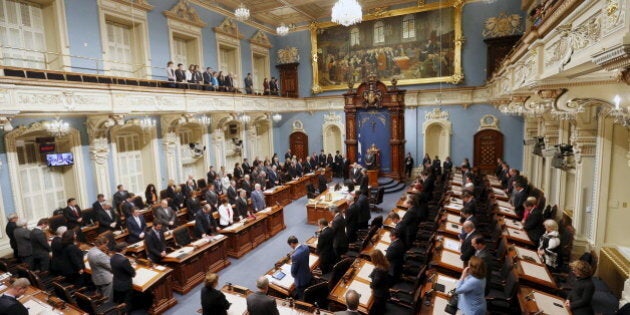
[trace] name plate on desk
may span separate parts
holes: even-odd
[[[194,251],[194,247],[183,247],[173,252],[168,254],[166,257],[171,258],[182,258],[182,256],[185,256],[193,252]]]
[[[449,238],[444,238],[443,247],[445,248],[459,253],[460,251],[461,245],[461,241]]]

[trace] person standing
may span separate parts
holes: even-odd
[[[293,276],[296,289],[294,294],[296,299],[302,299],[304,291],[311,281],[312,276],[309,264],[309,250],[308,246],[299,243],[298,239],[294,236],[290,236],[287,241],[289,245],[293,250],[291,257],[291,275]]]
[[[574,315],[590,315],[594,314],[591,301],[595,292],[595,286],[591,277],[592,275],[592,270],[590,265],[584,261],[578,260],[573,262],[569,265],[572,273],[576,276],[576,280],[565,302],[565,306],[571,310]]]
[[[328,222],[325,218],[321,218],[318,220],[319,232],[318,239],[316,248],[316,252],[319,257],[319,266],[322,274],[326,274],[332,271],[335,261],[335,253],[332,244],[335,236],[333,230],[328,226]]]
[[[345,297],[347,309],[348,310],[335,312],[334,315],[359,315],[358,306],[359,306],[360,298],[361,297],[359,293],[352,289],[350,289],[346,292]]]
[[[48,219],[40,219],[36,227],[31,230],[30,235],[31,244],[32,250],[33,261],[32,266],[32,270],[44,271],[48,271],[50,266],[50,258],[51,248],[46,237],[45,232],[48,228]]]
[[[164,234],[162,230],[164,224],[161,220],[156,220],[153,224],[153,226],[147,234],[144,242],[147,253],[148,258],[154,263],[161,263],[162,258],[166,256],[166,247]]]
[[[85,267],[83,257],[83,253],[76,244],[76,233],[72,230],[67,230],[63,235],[61,240],[63,249],[62,262],[60,267],[63,276],[71,283],[80,286],[84,284],[83,277]]]
[[[253,94],[253,81],[251,73],[248,73],[245,79],[244,78],[245,90],[246,94]]]
[[[266,277],[262,276],[263,277],[258,278],[256,283],[257,291],[247,296],[246,300],[247,308],[247,312],[251,315],[279,315],[275,299],[267,296],[269,281]]]
[[[455,294],[458,294],[458,309],[462,311],[463,314],[470,315],[485,315],[487,307],[484,292],[486,284],[485,275],[485,268],[483,260],[480,257],[472,256],[468,262],[468,266],[463,271],[455,290]]]
[[[204,286],[201,290],[201,295],[202,315],[227,315],[227,311],[230,307],[231,303],[227,301],[226,297],[221,291],[216,289],[218,282],[218,276],[216,273],[208,272],[205,277]]]
[[[411,178],[411,174],[413,167],[414,163],[414,159],[412,157],[410,152],[409,151],[405,159],[405,173],[407,177],[407,178]]]
[[[29,280],[25,278],[18,278],[13,281],[3,295],[0,296],[0,314],[21,315],[28,315],[29,313],[28,309],[18,300],[21,296],[25,294],[30,284]]]
[[[331,223],[331,227],[334,234],[333,247],[335,255],[335,261],[339,261],[342,255],[346,254],[348,250],[349,246],[348,238],[346,232],[346,220],[344,219],[342,210],[336,206],[332,205],[330,210],[334,213],[334,217]]]
[[[124,303],[126,304],[126,309],[127,313],[130,313],[132,306],[132,293],[133,295],[132,279],[136,274],[135,270],[128,259],[124,254],[127,244],[121,243],[114,248],[115,254],[110,259],[110,264],[113,276],[113,298],[114,302],[119,304]]]
[[[378,315],[385,314],[386,307],[389,296],[389,288],[391,284],[388,272],[389,268],[389,263],[381,251],[377,249],[370,251],[370,260],[375,266],[369,277],[371,278],[370,288],[372,289],[373,304],[369,311],[369,315]]]
[[[13,256],[14,258],[18,258],[18,251],[17,244],[16,240],[14,236],[14,231],[17,226],[18,217],[16,213],[11,213],[8,217],[8,222],[5,230],[10,240],[10,245],[13,250]]]
[[[113,298],[113,289],[112,285],[113,275],[111,266],[110,257],[106,254],[108,246],[108,239],[104,236],[99,236],[95,241],[95,246],[88,250],[87,258],[91,269],[91,277],[94,284],[97,288],[100,294],[104,296],[110,302]]]
[[[29,265],[29,267],[32,267],[33,261],[32,250],[32,246],[30,238],[30,232],[27,227],[27,221],[23,219],[19,219],[17,222],[17,226],[14,230],[13,233],[16,240],[18,251],[20,261]]]
[[[252,192],[251,196],[252,206],[255,212],[261,211],[265,209],[266,208],[266,204],[265,197],[260,184],[256,183],[254,187],[256,189]]]

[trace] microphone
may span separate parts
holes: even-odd
[[[525,300],[528,301],[534,300],[533,294],[534,292],[533,290],[531,291],[525,296]]]

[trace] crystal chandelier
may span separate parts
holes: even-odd
[[[277,34],[280,36],[284,36],[288,34],[289,30],[290,30],[288,26],[287,26],[283,23],[281,23],[276,29]]]
[[[234,14],[237,19],[241,21],[247,20],[250,16],[250,11],[241,3],[238,8],[235,9]]]
[[[513,103],[515,102],[511,102],[506,104],[500,104],[499,109],[503,114],[515,116],[519,116],[523,115],[524,111],[523,107],[521,104]]]
[[[272,118],[272,120],[276,123],[280,122],[282,119],[282,115],[278,113],[274,113],[271,118]]]
[[[362,22],[362,9],[359,3],[355,0],[338,0],[334,5],[332,9],[331,20],[332,22],[340,24],[344,26],[348,26]]]
[[[139,120],[139,124],[142,129],[148,129],[152,128],[156,126],[156,120],[147,116],[142,119]]]
[[[569,101],[565,104],[568,110],[557,109],[559,108],[554,108],[551,110],[552,118],[562,121],[571,121],[576,119],[579,114],[584,112],[585,108],[582,102],[576,101]]]
[[[55,137],[61,137],[65,136],[69,133],[70,129],[69,123],[66,122],[62,120],[58,117],[56,117],[54,121],[48,121],[44,122],[44,126],[47,132],[51,134]]]
[[[630,114],[627,108],[620,106],[621,101],[621,97],[617,94],[614,99],[614,106],[607,111],[606,116],[613,118],[615,124],[626,126],[630,125]]]

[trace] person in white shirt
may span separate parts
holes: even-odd
[[[231,205],[229,203],[226,198],[218,209],[220,217],[219,224],[221,228],[224,228],[234,223],[234,212]]]

